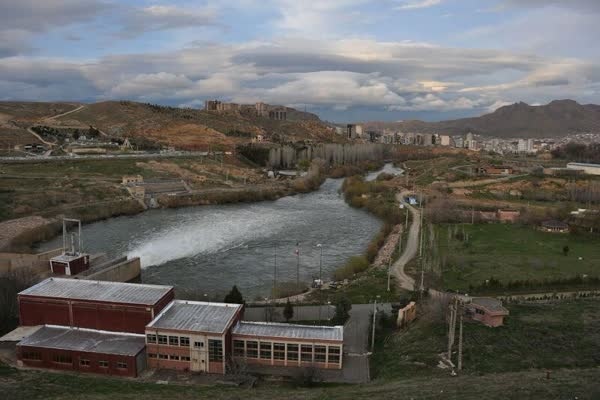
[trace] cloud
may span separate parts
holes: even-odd
[[[217,10],[211,7],[200,7],[191,9],[174,6],[153,5],[144,8],[136,9],[130,9],[125,15],[123,19],[123,27],[119,34],[121,37],[128,38],[134,37],[146,32],[195,27],[203,27],[217,24]]]
[[[91,20],[114,7],[109,3],[98,0],[19,0],[15,1],[0,1],[0,57],[8,57],[26,53],[32,50],[30,43],[35,34],[45,33],[51,30]]]
[[[397,7],[397,9],[402,10],[411,10],[427,8],[438,5],[443,1],[441,0],[417,0],[413,1],[405,1]]]
[[[581,12],[591,12],[600,13],[600,2],[596,0],[567,0],[569,1],[561,0],[506,0],[501,4],[504,8],[511,7],[515,8],[519,7],[536,8],[557,7],[574,10]]]

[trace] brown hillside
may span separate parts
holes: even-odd
[[[229,145],[250,140],[250,137],[260,134],[276,137],[282,140],[304,140],[308,139],[326,141],[340,140],[338,136],[322,122],[314,119],[314,115],[295,111],[294,120],[276,121],[266,118],[236,113],[223,113],[207,112],[202,110],[165,107],[126,101],[107,101],[88,105],[79,111],[57,119],[54,122],[65,126],[91,125],[110,135],[122,137],[145,137],[162,143],[184,148],[197,148],[204,145],[215,144]],[[302,115],[306,115],[306,120],[302,120]]]

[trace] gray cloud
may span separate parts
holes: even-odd
[[[156,5],[143,8],[135,9],[131,9],[123,16],[123,27],[119,34],[122,37],[127,38],[134,37],[146,32],[193,27],[198,27],[214,25],[217,23],[217,13],[215,9],[208,7],[189,9],[173,6],[163,6]]]

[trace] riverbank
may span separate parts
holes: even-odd
[[[116,217],[136,215],[147,210],[138,202],[122,192],[110,199],[99,198],[86,188],[84,197],[96,200],[84,204],[64,205],[55,208],[50,208],[43,212],[38,212],[34,215],[0,222],[0,251],[29,252],[36,243],[49,240],[60,234],[63,216],[82,220],[84,225]],[[190,194],[174,196],[162,195],[157,198],[159,206],[163,208],[178,208],[209,205],[271,201],[285,197],[316,191],[328,177],[337,178],[348,176],[357,172],[368,172],[383,166],[382,162],[363,162],[358,165],[326,167],[316,160],[310,167],[306,176],[295,180],[260,183],[250,183],[243,187],[218,187],[195,190]],[[82,167],[86,172],[93,171],[95,175],[99,172],[108,174],[102,178],[94,177],[94,181],[119,187],[118,183],[113,183],[124,173],[141,173],[138,168],[145,168],[147,165],[121,165],[121,170],[92,165],[88,166],[84,163]],[[74,178],[75,182],[85,180],[76,186],[81,187],[93,186],[92,178],[81,172]],[[36,175],[27,178],[35,178],[37,182],[46,180],[41,176]],[[157,177],[158,172],[155,167],[149,177]],[[181,164],[187,160],[175,160]],[[62,185],[67,187],[73,183],[65,183]],[[204,160],[205,167],[209,160]],[[34,173],[40,173],[34,168]]]

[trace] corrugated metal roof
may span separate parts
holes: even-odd
[[[100,301],[116,303],[125,303],[149,305],[154,305],[168,293],[173,287],[167,286],[100,281],[83,280],[60,278],[49,278],[19,293],[21,295],[60,298],[82,300]]]
[[[337,326],[332,327],[328,326],[317,326],[301,325],[278,323],[252,322],[240,321],[234,328],[232,334],[249,335],[260,337],[277,337],[293,339],[324,340],[330,340],[343,341],[343,326]]]
[[[31,335],[19,342],[18,346],[30,346],[42,348],[66,350],[107,354],[135,356],[145,348],[145,339],[144,335],[112,333],[87,329],[82,329],[53,326],[44,326]]]
[[[502,302],[498,299],[486,297],[476,297],[471,300],[471,303],[484,307],[490,311],[499,311],[499,312],[503,311],[508,312],[506,308],[502,306]]]
[[[199,302],[176,300],[161,312],[147,327],[203,332],[223,333],[237,312],[242,306],[238,304]]]

